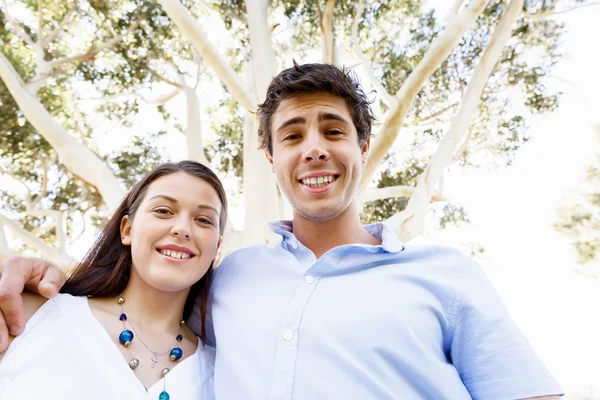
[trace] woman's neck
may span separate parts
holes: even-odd
[[[148,285],[133,273],[126,288],[121,295],[125,300],[122,306],[124,311],[128,317],[133,319],[141,328],[150,329],[156,332],[173,332],[179,328],[179,324],[183,317],[183,311],[189,290],[177,292],[167,292],[158,290]]]

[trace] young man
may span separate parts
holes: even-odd
[[[562,392],[507,313],[479,266],[456,251],[440,247],[405,247],[384,224],[361,226],[356,196],[362,170],[369,151],[372,115],[366,96],[351,75],[329,64],[307,64],[287,69],[275,77],[259,110],[261,142],[279,185],[294,209],[293,221],[272,222],[271,227],[282,239],[276,246],[257,245],[240,250],[226,257],[215,272],[208,332],[214,333],[212,340],[217,347],[215,385],[217,399],[518,399],[546,396],[555,399]],[[46,263],[19,259],[7,263],[0,284],[0,306],[10,324],[18,320],[18,301],[8,293],[20,293],[25,282],[51,293],[63,278]]]

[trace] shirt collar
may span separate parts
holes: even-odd
[[[380,248],[386,252],[391,253],[397,253],[404,250],[404,246],[400,240],[386,224],[382,223],[376,223],[372,224],[364,225],[364,228],[373,236],[382,241],[381,245],[372,247]],[[280,235],[284,240],[294,238],[296,241],[293,231],[293,225],[291,220],[282,220],[269,223],[269,228],[276,234]]]

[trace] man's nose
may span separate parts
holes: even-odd
[[[303,157],[306,162],[319,161],[325,161],[329,160],[330,154],[329,156],[328,144],[325,138],[318,132],[310,132],[307,136],[304,145],[305,145]]]

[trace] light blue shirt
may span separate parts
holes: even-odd
[[[212,290],[212,309],[207,325],[209,334],[214,333],[216,340],[215,390],[217,399],[453,399],[514,399],[562,393],[561,388],[536,355],[501,303],[494,289],[479,266],[458,252],[447,248],[426,246],[405,247],[384,224],[367,225],[366,229],[375,237],[382,240],[382,245],[346,245],[334,248],[318,259],[294,237],[289,220],[271,224],[271,229],[282,237],[274,247],[259,245],[237,251],[225,258],[215,272]]]

